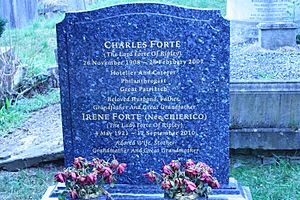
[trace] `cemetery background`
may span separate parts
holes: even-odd
[[[4,35],[0,40],[0,45],[10,43],[15,47],[16,54],[20,60],[28,65],[25,78],[29,82],[27,87],[31,91],[24,95],[31,98],[20,98],[17,103],[11,102],[6,103],[7,110],[1,109],[1,124],[0,128],[2,132],[0,141],[1,147],[11,138],[19,140],[22,144],[27,142],[31,144],[30,137],[28,141],[21,141],[26,136],[31,136],[28,130],[32,128],[32,124],[41,128],[40,126],[48,126],[48,133],[51,133],[60,128],[58,124],[46,124],[40,123],[40,119],[44,117],[46,113],[53,113],[53,115],[46,115],[54,122],[59,114],[57,111],[58,105],[51,106],[39,112],[40,109],[59,102],[59,97],[57,89],[53,89],[48,85],[55,86],[55,77],[48,82],[48,77],[52,76],[51,66],[55,64],[55,57],[53,51],[56,45],[55,40],[55,24],[62,20],[63,16],[58,14],[45,19],[41,16],[30,25],[22,29],[12,30],[7,30]],[[271,165],[243,165],[244,159],[236,161],[232,164],[231,175],[236,178],[242,183],[250,186],[255,199],[297,199],[300,197],[299,190],[300,184],[298,179],[300,166],[283,159],[279,159]],[[22,170],[18,172],[0,172],[0,199],[39,199],[48,185],[52,185],[52,174],[57,171],[62,169],[62,163],[52,163],[48,165],[42,165],[37,168],[33,168]],[[271,60],[278,55],[284,55],[283,60],[278,60],[273,66],[288,59],[297,66],[298,63],[296,50],[291,48],[287,48],[276,51],[271,51],[260,49],[255,43],[244,46],[235,46],[232,53],[243,52],[247,55],[246,59],[255,59],[252,54],[259,52],[264,55],[271,56]],[[198,3],[194,1],[178,1],[171,2],[180,5],[184,5],[198,7],[220,8],[225,13],[226,1],[205,1]],[[276,75],[277,69],[271,69],[265,70],[262,65],[256,73],[250,74],[250,78],[261,79],[276,79],[280,75],[280,79],[290,79],[290,73],[285,76],[280,73]],[[128,1],[106,1],[87,5],[91,8],[102,7],[117,3],[130,2]],[[234,76],[247,79],[249,75],[245,66],[245,72],[238,71]],[[293,68],[292,76],[299,77],[299,68]],[[40,84],[35,88],[31,90],[31,86],[35,84],[37,79],[37,82],[47,82],[47,85]],[[233,62],[239,63],[241,57],[232,57]],[[40,140],[45,140],[44,136],[47,135],[51,138],[51,134],[44,134],[44,130]],[[30,115],[33,116],[28,123],[23,124]],[[242,64],[247,65],[247,61]],[[283,71],[288,73],[288,69]],[[13,130],[17,127],[17,131]],[[24,47],[27,47],[25,52]]]

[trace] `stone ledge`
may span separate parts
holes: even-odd
[[[258,29],[263,29],[261,30],[270,29],[295,29],[299,28],[299,25],[293,22],[267,22],[265,23],[259,23],[257,26]]]
[[[162,189],[157,189],[157,186],[150,185],[144,186],[122,185],[116,185],[116,187],[111,189],[110,193],[111,193],[115,200],[165,200]],[[252,196],[249,187],[243,187],[233,178],[229,178],[229,184],[226,188],[222,188],[217,190],[213,190],[213,194],[209,196],[208,200],[252,200]],[[50,186],[44,195],[41,200],[58,200],[57,196],[64,188],[64,184],[59,184],[55,186]],[[101,197],[94,200],[105,200],[105,197]],[[196,200],[204,200],[204,198],[199,198]]]
[[[243,129],[236,129],[230,131],[230,148],[235,149],[251,149],[274,150],[293,150],[300,149],[300,130],[294,130],[290,128],[281,128],[283,129],[275,128],[262,128],[258,129],[252,128],[245,128]]]

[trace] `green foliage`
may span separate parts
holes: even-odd
[[[47,95],[37,95],[31,99],[22,99],[17,102],[13,105],[11,105],[11,102],[6,97],[5,105],[0,110],[0,136],[6,134],[15,128],[19,126],[30,116],[30,112],[32,112],[53,104],[58,103],[60,99],[59,96],[59,91],[57,90],[52,90],[54,91],[50,91]]]
[[[274,78],[274,76],[265,72],[258,72],[257,75],[261,78],[259,79],[269,80]]]
[[[47,165],[42,168],[33,168],[22,170],[18,172],[12,172],[0,171],[0,199],[3,200],[30,200],[28,199],[35,200],[40,200],[42,196],[50,185],[54,185],[53,177],[55,172],[61,170],[63,167],[58,167],[54,165]]]
[[[296,36],[296,40],[297,44],[300,44],[300,34]]]
[[[64,15],[60,14],[61,15],[57,15],[50,19],[45,19],[44,17],[40,17],[30,25],[24,28],[20,29],[13,29],[5,31],[2,38],[0,38],[0,44],[4,46],[10,46],[14,48],[17,56],[22,62],[28,66],[27,71],[27,76],[31,77],[38,74],[43,72],[50,66],[56,63],[55,57],[54,50],[57,47],[56,42],[56,34],[55,25],[63,19]]]
[[[6,21],[5,20],[0,18],[0,36],[1,38],[2,34],[5,30]]]
[[[300,164],[292,164],[284,160],[279,160],[276,164],[270,165],[251,166],[247,166],[231,169],[231,176],[236,178],[242,185],[249,186],[253,195],[253,199],[270,200],[300,200]]]
[[[296,15],[296,8],[300,6],[300,0],[293,0],[290,4],[289,6],[288,4],[288,9],[287,11],[291,18],[291,20],[295,21]]]
[[[94,5],[93,3],[93,5],[89,7],[89,9],[93,9],[110,6],[120,4],[138,2],[148,2],[146,3],[152,2],[157,3],[157,2],[161,3],[178,5],[183,6],[198,8],[205,8],[220,9],[224,15],[226,11],[226,0],[203,0],[199,1],[193,0],[138,0],[140,1],[132,0],[96,0]]]

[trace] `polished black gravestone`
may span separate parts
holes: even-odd
[[[229,22],[222,18],[220,11],[191,9],[168,5],[147,3],[148,4],[132,4],[120,5],[88,12],[76,13],[68,13],[63,21],[57,25],[58,49],[58,56],[60,79],[65,159],[65,165],[69,166],[75,157],[81,156],[90,159],[97,157],[108,159],[115,158],[128,164],[125,174],[117,182],[123,185],[114,189],[115,194],[129,193],[133,194],[158,193],[153,191],[150,186],[142,186],[150,184],[142,174],[150,170],[160,170],[162,162],[169,162],[174,159],[201,161],[211,165],[219,182],[225,187],[233,188],[222,193],[241,194],[236,184],[229,183],[229,77]],[[162,197],[155,195],[148,199]],[[126,195],[121,197],[115,196],[124,200]]]

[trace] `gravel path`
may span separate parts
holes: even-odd
[[[265,80],[300,80],[300,45],[297,45],[297,47],[287,47],[281,48],[277,50],[268,50],[260,48],[256,42],[252,44],[232,44],[231,47],[231,80],[252,80],[256,79]]]

